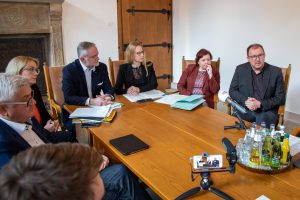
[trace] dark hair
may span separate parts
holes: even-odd
[[[201,49],[197,52],[195,60],[196,64],[196,66],[200,65],[198,63],[201,58],[206,55],[209,55],[211,60],[213,59],[212,56],[211,52],[205,49]]]
[[[257,49],[255,48],[261,48],[265,54],[265,52],[263,46],[261,44],[255,43],[256,44],[252,44],[248,46],[247,51],[247,56],[249,56],[249,52],[251,48]]]
[[[99,167],[102,162],[102,155],[94,149],[86,145],[72,143],[61,143],[59,144],[49,144],[31,148],[16,155],[0,172],[0,199],[12,200],[19,199],[25,200],[36,199],[50,200],[51,199],[64,199],[91,200],[95,197],[91,187],[94,178],[98,175]]]

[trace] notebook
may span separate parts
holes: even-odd
[[[110,143],[111,144],[124,155],[127,155],[132,154],[139,151],[144,150],[149,148],[149,145],[145,143],[133,134],[130,134],[125,136],[113,139],[109,141]]]

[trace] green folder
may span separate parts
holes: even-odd
[[[203,95],[192,95],[190,96],[189,96],[183,99],[178,101],[175,103],[171,105],[171,107],[185,110],[191,110],[198,106],[204,102],[205,102],[205,99],[203,99]]]

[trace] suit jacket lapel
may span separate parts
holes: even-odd
[[[92,96],[95,97],[96,95],[100,95],[101,94],[96,94],[96,89],[98,84],[104,84],[98,81],[102,81],[98,79],[100,78],[99,77],[101,76],[100,71],[100,67],[98,66],[96,66],[94,71],[91,72],[91,77],[92,83],[91,88],[92,86]]]
[[[84,96],[88,96],[87,84],[86,81],[85,74],[79,60],[77,58],[76,63],[77,70],[79,74],[80,81],[82,81],[84,86],[83,89],[84,87],[84,91],[80,91],[83,93],[84,92],[83,96],[84,94]],[[79,87],[78,89],[80,89]]]
[[[264,99],[265,94],[267,90],[270,77],[270,71],[268,65],[265,64],[264,68],[263,71],[264,69],[263,76],[263,90],[262,96]]]
[[[19,134],[4,122],[1,119],[0,121],[0,129],[4,129],[0,131],[5,135],[6,139],[7,137],[7,141],[8,143],[12,143],[14,144],[14,148],[16,152],[18,152],[26,149],[31,147],[27,142],[27,141],[22,138]]]
[[[245,81],[248,88],[249,93],[249,97],[253,97],[254,95],[253,87],[252,78],[253,80],[252,75],[252,68],[250,64],[251,63],[248,63],[248,67],[246,68],[246,72],[242,78],[245,78]]]

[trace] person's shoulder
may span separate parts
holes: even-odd
[[[249,62],[247,62],[245,63],[240,64],[235,68],[240,69],[251,67]]]
[[[273,71],[281,72],[281,68],[270,64],[265,62],[265,66],[268,70]]]
[[[79,59],[77,59],[72,62],[66,65],[65,66],[63,69],[64,72],[68,71],[72,71],[77,69],[78,66],[82,66],[81,65],[79,61]]]
[[[120,70],[121,69],[125,69],[131,67],[131,64],[129,63],[126,63],[119,65]]]

